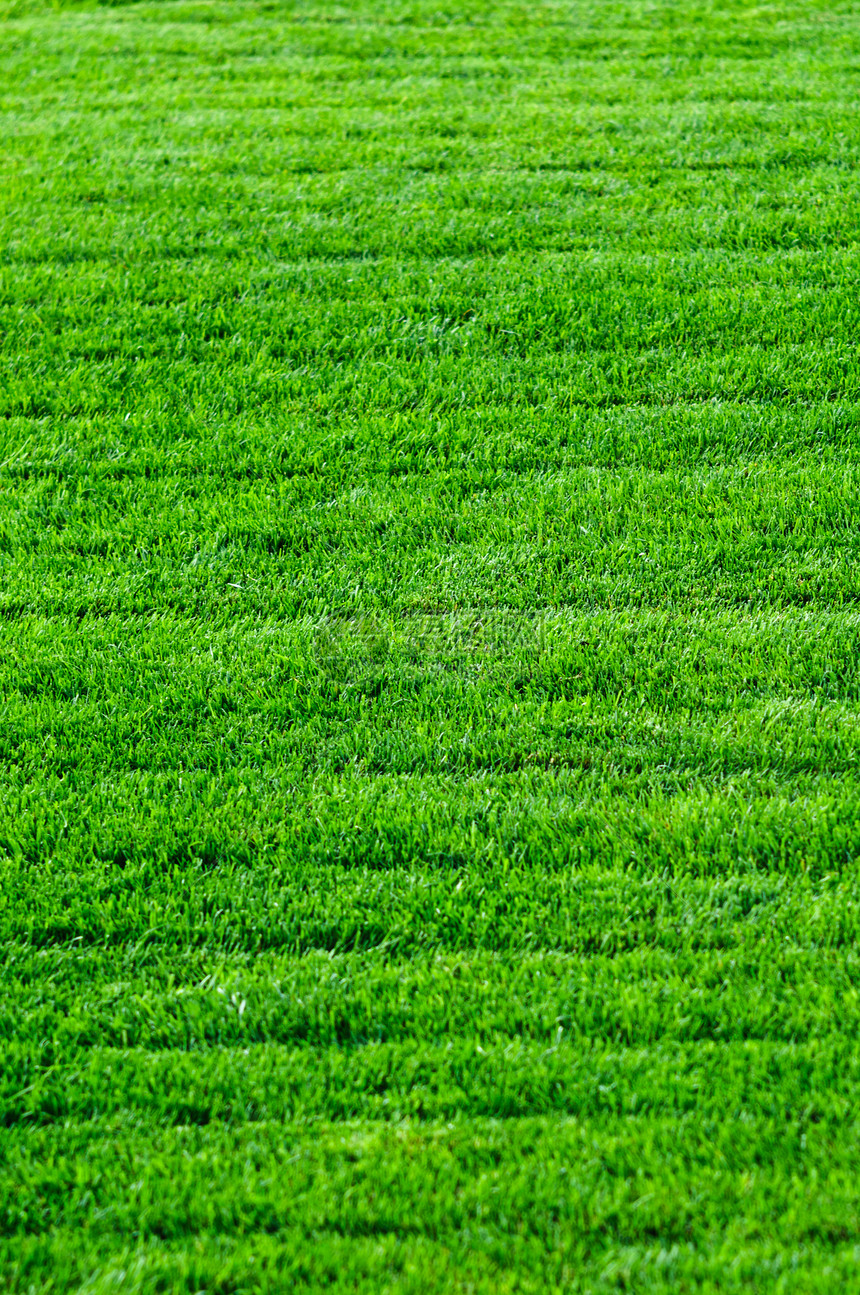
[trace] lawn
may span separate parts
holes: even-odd
[[[840,1292],[857,1289],[860,1227],[860,8],[858,1],[506,0],[165,0],[109,6],[0,0],[0,1286],[11,1295],[344,1291],[400,1293]]]

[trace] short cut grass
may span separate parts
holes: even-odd
[[[860,6],[852,2],[688,3],[684,0],[455,0],[185,0],[109,5],[0,0],[0,1119],[0,1282],[9,1295],[306,1291],[467,1292],[841,1292],[855,1288],[860,1242],[860,906],[860,319],[858,213]]]

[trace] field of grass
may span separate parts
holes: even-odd
[[[286,1292],[847,1292],[858,1287],[860,1223],[860,2],[510,0],[166,0],[108,6],[0,0],[0,1288],[11,1295]]]

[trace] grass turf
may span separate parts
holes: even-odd
[[[0,190],[0,957],[0,1279],[8,1292],[501,1291],[846,1291],[860,1260],[858,974],[860,524],[858,202],[860,11],[855,3],[485,3],[400,0],[330,4],[192,0],[100,7],[2,1]]]

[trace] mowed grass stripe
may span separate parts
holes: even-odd
[[[384,415],[372,411],[335,421],[326,418],[310,424],[283,412],[258,426],[249,414],[200,420],[192,412],[146,409],[125,420],[122,436],[108,439],[98,419],[71,415],[57,426],[45,418],[9,417],[3,473],[24,495],[60,489],[80,476],[98,482],[182,477],[199,497],[202,476],[208,489],[236,490],[232,483],[269,482],[287,483],[298,477],[319,498],[333,498],[340,490],[376,486],[379,475],[399,479],[413,472],[446,473],[491,487],[515,474],[630,468],[652,472],[677,470],[693,456],[700,475],[710,467],[751,468],[777,454],[790,460],[794,469],[854,466],[858,407],[854,402],[809,401],[793,408],[771,401],[656,404],[561,413],[550,406],[523,412],[491,401],[465,424],[452,414],[430,418],[416,410]],[[139,437],[146,422],[150,438]]]
[[[283,955],[260,954],[253,963],[200,977],[199,955],[180,967],[184,982],[165,991],[159,965],[164,949],[132,976],[116,952],[84,955],[65,968],[56,958],[27,959],[19,949],[7,962],[9,979],[16,982],[16,1011],[6,1010],[0,1019],[3,1036],[11,1039],[19,1028],[40,1035],[57,1060],[77,1058],[87,1048],[199,1049],[268,1043],[315,1047],[438,1040],[466,1035],[481,1043],[572,1040],[663,1047],[698,1040],[793,1042],[801,1033],[821,1038],[832,1036],[831,1012],[838,1001],[844,1027],[854,1029],[859,1005],[852,987],[858,973],[850,945],[856,930],[824,931],[843,895],[831,884],[784,885],[771,895],[749,880],[734,879],[707,909],[695,887],[683,886],[689,911],[681,928],[667,914],[668,884],[660,888],[648,910],[629,906],[625,916],[629,948],[553,954],[524,951],[516,968],[500,953],[465,951],[374,963],[354,955],[309,954],[298,962]],[[791,926],[805,902],[815,908],[814,928],[793,941]],[[91,968],[90,1001],[81,1005],[68,978]],[[778,925],[784,942],[777,955],[762,952],[762,933]],[[650,921],[655,952],[635,935]],[[693,911],[704,930],[691,932]]]
[[[120,1134],[145,1122],[154,1136],[166,1126],[254,1124],[265,1120],[287,1123],[284,1133],[313,1141],[313,1124],[328,1120],[360,1120],[371,1134],[378,1123],[428,1122],[432,1125],[467,1119],[504,1120],[549,1113],[607,1126],[639,1113],[638,1119],[684,1117],[707,1127],[732,1112],[732,1121],[763,1126],[774,1121],[796,1146],[808,1126],[826,1121],[830,1138],[857,1137],[851,1106],[858,1073],[843,1042],[823,1037],[812,1047],[772,1040],[672,1041],[666,1051],[645,1036],[630,1049],[619,1043],[534,1041],[503,1035],[490,1039],[480,1036],[437,1043],[373,1043],[348,1047],[286,1047],[268,1039],[263,1046],[244,1039],[241,1047],[147,1050],[125,1047],[92,1049],[85,1057],[68,1059],[61,1049],[13,1049],[4,1088],[10,1123],[84,1127],[93,1119],[109,1119]],[[752,1149],[752,1156],[768,1163],[767,1148]],[[716,1089],[718,1103],[702,1094]]]

